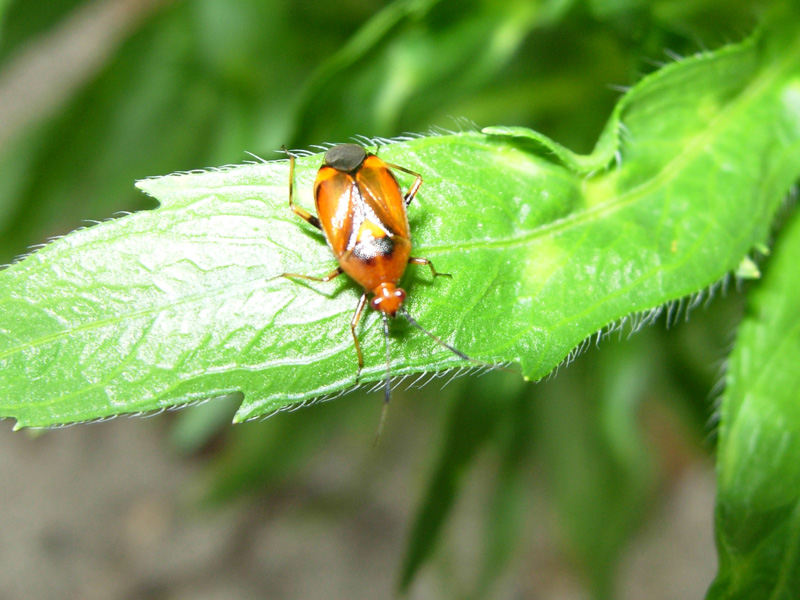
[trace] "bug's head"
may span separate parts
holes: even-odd
[[[367,156],[366,150],[360,145],[350,143],[348,144],[340,144],[329,149],[326,153],[324,159],[324,165],[346,173],[354,172],[360,168]]]
[[[406,297],[406,292],[401,288],[396,287],[393,283],[381,283],[374,291],[374,296],[369,305],[374,309],[382,312],[390,317],[394,317],[399,309],[401,308]]]

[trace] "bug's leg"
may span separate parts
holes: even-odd
[[[338,267],[323,277],[318,277],[295,273],[285,272],[269,279],[274,279],[278,277],[282,277],[290,279],[302,279],[321,282],[327,282],[337,277],[343,273],[342,267]]]
[[[385,342],[386,356],[386,376],[384,388],[384,401],[382,409],[378,428],[375,439],[372,447],[376,447],[381,437],[385,422],[391,395],[391,377],[390,354],[389,318],[386,313],[382,313],[383,319],[383,326]]]
[[[434,277],[443,276],[448,277],[452,277],[452,275],[448,273],[441,273],[437,271],[432,263],[429,259],[423,258],[411,257],[408,261],[409,264],[426,265],[430,268],[431,272]]]
[[[359,380],[361,371],[364,365],[363,356],[361,351],[356,329],[366,305],[367,297],[367,292],[365,291],[362,295],[359,301],[355,312],[351,321],[351,330],[357,355],[358,363],[358,369],[356,377],[356,384]]]
[[[404,197],[405,204],[408,206],[415,196],[423,183],[422,175],[404,167],[390,163],[386,163],[391,169],[395,169],[415,177],[415,180]]]
[[[289,153],[287,149],[283,147],[284,152],[289,156],[290,163],[289,174],[289,206],[294,213],[318,229],[322,230],[322,229],[319,219],[304,209],[295,205],[293,201],[294,183],[294,177],[295,157]]]

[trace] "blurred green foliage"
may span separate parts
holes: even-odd
[[[118,1],[120,38],[106,43],[104,61],[70,86],[59,85],[56,75],[41,77],[23,92],[9,95],[11,69],[42,58],[59,74],[71,67],[68,48],[48,45],[66,30],[86,27],[84,39],[93,39],[91,15],[103,2],[8,0],[0,4],[0,124],[12,133],[0,142],[0,262],[9,262],[35,244],[116,212],[153,207],[132,185],[136,178],[243,161],[247,150],[270,159],[282,143],[293,148],[347,140],[358,134],[389,137],[436,127],[459,129],[461,117],[482,125],[522,125],[538,130],[578,152],[590,151],[619,94],[610,85],[627,87],[672,57],[714,48],[751,32],[767,2],[696,0],[541,0],[417,0],[409,1],[345,0],[341,2],[230,0],[154,1],[144,13],[134,11],[135,2]],[[605,340],[547,383],[522,386],[513,375],[492,372],[477,384],[461,379],[442,391],[438,384],[396,395],[396,404],[419,398],[408,418],[439,422],[430,474],[397,576],[401,587],[408,588],[423,567],[448,573],[437,558],[451,542],[445,525],[478,456],[490,462],[495,486],[487,499],[481,570],[471,580],[447,583],[475,598],[490,597],[493,585],[510,565],[527,521],[545,516],[530,516],[531,472],[541,475],[553,502],[565,551],[597,598],[614,598],[614,565],[672,471],[664,467],[710,451],[708,436],[717,366],[730,346],[730,334],[742,310],[737,294],[713,300],[713,311],[693,310],[689,322],[668,330],[659,323],[625,340]],[[223,438],[211,462],[207,499],[219,503],[246,492],[274,493],[324,450],[326,440],[371,428],[378,409],[374,396],[360,402],[350,400],[225,430],[236,404],[209,404],[185,412],[175,427],[176,443],[191,453],[211,446],[214,434]],[[54,103],[38,112],[8,99],[48,96]],[[404,427],[390,420],[384,447],[392,447],[391,430]],[[368,451],[368,434],[355,445],[354,454]]]

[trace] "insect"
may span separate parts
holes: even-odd
[[[289,206],[296,215],[323,232],[339,266],[323,278],[293,273],[282,273],[282,277],[327,282],[345,273],[364,288],[350,325],[358,362],[357,381],[364,366],[364,362],[356,329],[366,306],[368,297],[372,295],[369,306],[382,314],[386,351],[386,378],[384,388],[384,406],[379,427],[380,432],[390,398],[389,320],[399,313],[413,326],[464,360],[473,360],[419,325],[404,307],[406,292],[398,285],[408,264],[427,265],[434,277],[451,277],[450,273],[439,273],[429,259],[411,256],[412,244],[406,209],[422,186],[422,175],[403,167],[388,163],[356,144],[342,144],[329,148],[313,184],[317,217],[294,203],[294,175],[295,157],[290,155],[289,184]],[[402,193],[392,169],[414,176],[414,181],[406,193]]]

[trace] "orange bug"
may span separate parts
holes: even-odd
[[[283,277],[327,282],[345,272],[364,288],[350,325],[358,360],[357,381],[364,363],[356,329],[370,294],[374,295],[369,305],[382,313],[386,352],[387,373],[384,389],[384,407],[381,418],[382,425],[390,398],[389,318],[401,313],[409,323],[463,359],[473,360],[420,326],[411,316],[403,305],[407,293],[398,285],[408,263],[429,266],[433,277],[452,275],[437,272],[430,260],[411,256],[412,245],[406,209],[422,185],[422,175],[403,167],[388,163],[356,144],[341,144],[327,150],[314,184],[314,193],[317,217],[295,205],[293,199],[295,157],[290,155],[289,186],[289,205],[294,213],[323,232],[340,266],[322,278],[292,273],[282,273]],[[404,194],[390,168],[401,171],[415,178],[409,190]]]

